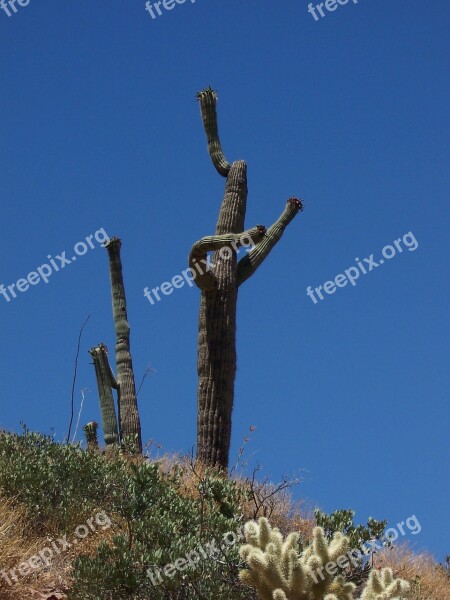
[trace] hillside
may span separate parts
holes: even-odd
[[[51,438],[26,431],[21,435],[0,433],[0,567],[1,571],[0,600],[55,600],[66,598],[73,600],[164,599],[174,600],[203,598],[219,600],[256,600],[254,592],[239,581],[238,572],[244,565],[237,552],[243,540],[242,528],[246,521],[264,516],[284,534],[293,531],[300,532],[300,546],[307,547],[316,523],[313,516],[306,514],[290,500],[288,482],[275,485],[241,477],[230,480],[213,470],[202,469],[188,458],[165,458],[156,462],[141,458],[105,457],[101,452],[57,444]],[[404,546],[378,551],[370,559],[376,567],[392,566],[394,573],[410,581],[412,600],[444,600],[450,597],[450,580],[447,572],[426,556],[413,554]],[[360,585],[366,577],[367,568],[363,564],[345,573]],[[368,529],[350,527],[351,535],[362,540]],[[334,520],[321,514],[323,523],[332,526]]]

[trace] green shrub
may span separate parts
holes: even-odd
[[[30,525],[37,534],[52,527],[62,533],[79,525],[98,508],[103,508],[112,492],[114,477],[117,467],[112,463],[108,463],[97,453],[83,451],[79,446],[56,444],[52,437],[30,432],[25,426],[22,436],[0,433],[0,488],[5,495],[16,499],[25,505],[34,519]]]
[[[182,493],[186,469],[177,466],[170,475],[162,475],[157,464],[131,465],[121,499],[114,498],[114,509],[127,523],[127,530],[114,537],[113,544],[102,543],[93,557],[79,556],[74,565],[75,583],[68,597],[74,600],[114,600],[139,599],[170,600],[204,598],[219,600],[247,600],[250,594],[238,583],[239,539],[233,537],[234,544],[225,544],[224,534],[237,531],[242,524],[239,506],[239,493],[234,482],[218,477],[214,473],[206,474],[198,484],[198,493],[194,498]]]
[[[337,510],[329,515],[317,509],[314,512],[317,525],[323,529],[325,537],[328,541],[332,540],[335,533],[343,533],[348,539],[350,548],[355,550],[363,548],[367,542],[378,540],[378,545],[382,547],[390,547],[391,545],[388,540],[384,541],[384,532],[387,525],[387,521],[378,521],[369,516],[367,526],[361,525],[354,526],[353,520],[355,513],[353,510]],[[357,585],[359,585],[366,580],[370,572],[372,566],[370,558],[366,556],[358,561],[357,566],[352,566],[340,570],[340,573]]]
[[[129,460],[120,456],[107,459],[99,453],[86,451],[78,446],[56,444],[52,437],[33,433],[24,428],[22,435],[0,434],[0,488],[3,494],[27,506],[35,533],[49,532],[68,533],[100,510],[105,512],[112,521],[113,540],[98,546],[93,556],[80,555],[73,564],[73,586],[69,593],[72,600],[149,599],[174,600],[203,598],[247,600],[253,596],[238,581],[239,560],[238,549],[243,536],[232,544],[225,544],[224,535],[229,532],[237,533],[243,519],[240,506],[241,492],[238,485],[212,470],[197,476],[193,465],[173,466],[168,473],[163,473],[159,464],[141,460]],[[173,568],[170,575],[164,574],[164,567],[178,560],[185,559],[184,569]]]

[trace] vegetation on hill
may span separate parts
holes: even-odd
[[[72,600],[152,599],[157,600],[256,600],[255,592],[239,580],[239,572],[246,566],[238,551],[244,542],[243,526],[250,520],[265,516],[286,535],[291,531],[299,532],[298,551],[308,548],[316,521],[289,501],[288,481],[278,486],[243,478],[230,479],[214,469],[201,467],[188,459],[162,459],[156,462],[141,457],[107,456],[95,450],[85,450],[79,446],[57,444],[49,437],[24,430],[22,435],[0,433],[0,600],[27,600],[68,598]],[[393,551],[385,550],[376,556],[380,568],[392,566],[395,573],[411,582],[413,600],[442,600],[449,597],[450,582],[445,570],[426,557],[414,555],[398,548]],[[334,522],[339,527],[342,512],[327,516],[320,512],[320,520],[331,535]],[[347,519],[347,533],[365,537],[370,534],[369,528],[353,527]],[[360,564],[361,586],[367,576],[365,564]]]

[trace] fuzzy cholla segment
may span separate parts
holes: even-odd
[[[409,584],[403,580],[395,579],[391,569],[386,568],[381,571],[372,571],[369,578],[367,585],[362,594],[360,600],[384,600],[402,598],[408,592]]]
[[[246,543],[240,548],[240,555],[250,568],[240,571],[240,580],[256,590],[260,600],[354,600],[355,585],[345,581],[343,577],[330,575],[325,568],[327,564],[345,556],[349,550],[349,539],[337,532],[329,544],[325,538],[323,529],[319,527],[314,529],[312,543],[299,555],[298,544],[299,537],[297,533],[291,533],[284,539],[278,528],[272,528],[267,519],[261,518],[258,522],[250,521],[245,525]],[[401,600],[409,588],[409,584],[402,580],[395,580],[389,568],[381,571],[373,571],[359,600]]]

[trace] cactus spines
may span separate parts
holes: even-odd
[[[105,443],[107,448],[119,444],[118,424],[116,415],[115,404],[112,389],[118,389],[116,380],[109,364],[107,347],[101,343],[98,346],[91,348],[89,352],[92,356],[95,369],[99,396],[103,430]]]
[[[130,346],[130,329],[127,318],[125,290],[123,280],[121,258],[120,259],[121,240],[114,236],[105,245],[109,258],[113,313],[116,337],[116,358],[119,413],[119,425],[121,440],[125,450],[132,453],[142,453],[141,425],[138,409],[137,398]]]
[[[211,159],[216,170],[226,179],[224,195],[214,235],[204,237],[193,245],[189,258],[190,264],[196,275],[195,282],[201,291],[198,344],[198,407],[197,430],[197,459],[206,464],[219,467],[226,470],[228,465],[236,365],[236,308],[238,287],[254,273],[281,237],[286,227],[303,207],[301,201],[296,198],[289,199],[283,214],[267,231],[263,226],[244,232],[247,197],[247,166],[243,160],[227,163],[219,139],[216,108],[217,94],[209,87],[197,94]],[[237,261],[237,240],[250,233],[255,246],[245,257]],[[205,273],[195,267],[205,260],[207,251],[213,251],[212,267]],[[231,248],[226,255],[221,251],[224,247]]]
[[[336,561],[342,558],[348,560],[346,554],[349,548],[349,540],[344,535],[336,533],[330,543],[326,541],[323,530],[318,527],[314,529],[312,543],[302,553],[298,552],[298,534],[290,534],[283,540],[278,529],[270,527],[267,519],[261,518],[258,523],[253,521],[246,524],[244,529],[247,543],[240,548],[240,555],[250,568],[240,571],[239,578],[243,583],[255,589],[260,600],[354,600],[355,585],[346,581],[342,576],[331,575],[329,571],[336,571]],[[359,599],[360,600],[401,600],[409,590],[409,585],[406,581],[394,578],[391,568],[379,571],[372,571]]]
[[[394,578],[393,572],[391,568],[386,568],[379,571],[375,570],[371,572],[366,586],[361,596],[361,600],[382,600],[392,598],[398,598],[404,595],[408,590],[408,584],[403,580]]]
[[[97,433],[98,428],[98,424],[94,421],[93,421],[86,424],[83,428],[85,435],[87,447],[88,450],[97,451],[99,448]]]

